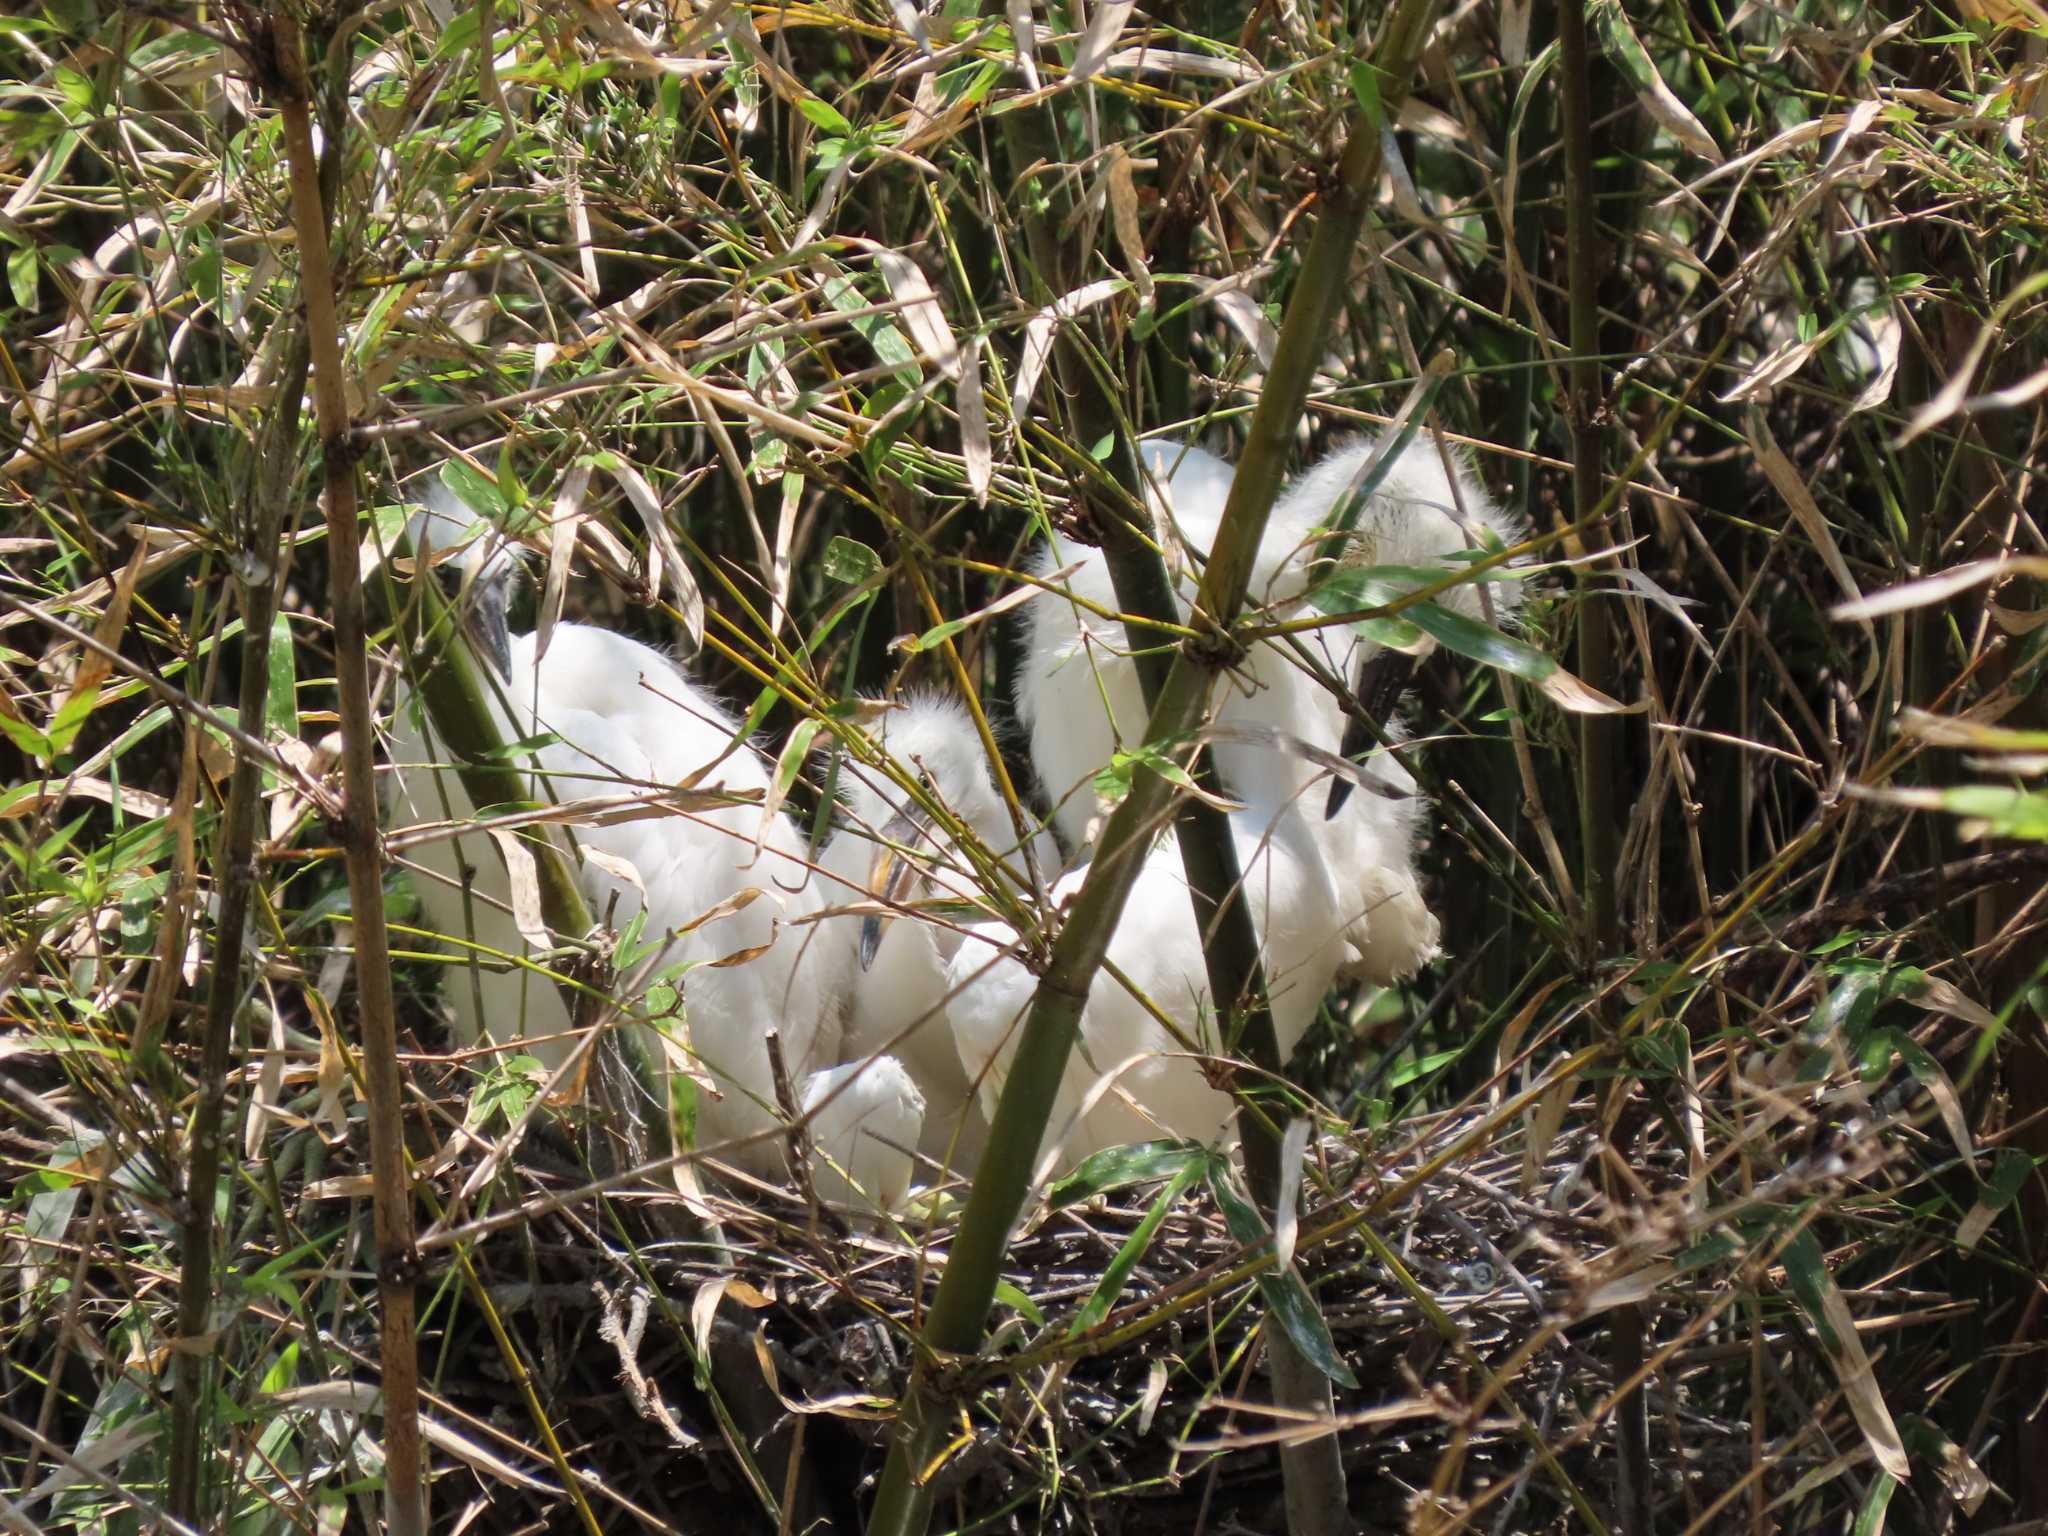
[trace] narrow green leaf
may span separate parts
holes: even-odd
[[[1348,72],[1348,83],[1353,97],[1362,114],[1375,128],[1384,129],[1387,124],[1378,78],[1380,71],[1368,60],[1360,59],[1353,62]]]
[[[1256,1282],[1269,1311],[1304,1358],[1332,1380],[1346,1387],[1358,1387],[1357,1378],[1338,1352],[1325,1319],[1296,1271],[1291,1268],[1258,1275]],[[1208,1183],[1233,1239],[1251,1249],[1271,1242],[1271,1234],[1264,1220],[1240,1184],[1227,1159],[1212,1155],[1207,1162]]]
[[[497,481],[479,471],[461,457],[453,456],[444,461],[440,472],[443,483],[470,511],[487,518],[494,514],[502,514],[508,510],[508,503]]]
[[[1435,1053],[1399,1067],[1386,1075],[1385,1084],[1390,1089],[1399,1088],[1431,1075],[1447,1064],[1455,1060],[1462,1054],[1461,1050],[1454,1049]]]
[[[47,738],[52,754],[62,754],[68,750],[98,703],[100,689],[95,685],[67,697],[50,723]]]
[[[1199,1149],[1182,1152],[1182,1165],[1156,1197],[1140,1222],[1106,1266],[1095,1289],[1068,1328],[1069,1339],[1095,1327],[1108,1315],[1168,1214],[1208,1167],[1208,1155]]]
[[[892,369],[898,382],[913,390],[921,381],[922,372],[916,361],[917,354],[901,330],[884,315],[866,314],[851,319],[849,323],[872,347],[880,361]],[[872,308],[851,275],[842,273],[826,280],[821,290],[826,300],[837,311],[850,314]]]
[[[935,648],[967,628],[969,621],[957,619],[943,622],[916,636],[898,641],[896,648],[906,654],[915,654]]]
[[[1076,1168],[1051,1186],[1045,1199],[1049,1209],[1058,1209],[1085,1201],[1106,1192],[1136,1184],[1153,1182],[1177,1174],[1191,1152],[1202,1151],[1198,1144],[1184,1141],[1155,1141],[1105,1149],[1088,1157]]]
[[[1840,1358],[1844,1346],[1827,1319],[1826,1295],[1832,1285],[1819,1244],[1810,1229],[1802,1229],[1783,1249],[1780,1256],[1795,1295],[1805,1311],[1825,1351],[1832,1357]]]
[[[1880,1472],[1871,1485],[1858,1512],[1851,1530],[1851,1536],[1880,1536],[1885,1527],[1886,1510],[1898,1485],[1890,1475]]]
[[[1960,786],[1939,792],[1944,809],[1965,818],[1964,835],[1970,837],[2009,837],[2034,841],[2048,841],[2048,792],[1987,786]]]
[[[265,711],[265,726],[289,738],[297,738],[300,729],[297,701],[297,678],[294,648],[289,619],[284,613],[274,614],[268,654],[268,688]]]
[[[1033,1326],[1042,1328],[1045,1323],[1043,1312],[1027,1294],[1011,1282],[999,1279],[996,1283],[994,1293],[995,1300],[1009,1306],[1029,1321]]]
[[[771,815],[793,783],[816,737],[824,722],[818,719],[804,719],[795,727],[778,760],[772,799],[766,807]]]
[[[4,713],[0,713],[0,732],[21,751],[39,761],[48,762],[54,758],[56,751],[48,737],[25,722],[16,720]]]
[[[37,299],[38,259],[34,246],[21,246],[9,253],[7,264],[9,285],[17,307],[25,311],[33,309]]]
[[[798,98],[795,104],[802,115],[820,129],[830,134],[841,137],[851,136],[854,130],[847,118],[823,98],[813,95],[806,95]]]

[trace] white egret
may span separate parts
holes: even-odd
[[[893,773],[843,753],[837,777],[844,798],[843,823],[821,860],[831,903],[960,904],[975,900],[987,878],[1008,879],[1021,891],[1057,874],[1058,848],[1046,830],[1031,826],[1030,861],[1023,856],[1016,825],[996,786],[978,731],[962,703],[939,693],[919,693],[881,711],[869,735],[895,769]],[[851,1062],[882,1051],[895,1052],[926,1105],[919,1149],[933,1164],[969,1176],[978,1162],[988,1128],[950,1032],[946,1007],[947,969],[960,943],[959,918],[933,910],[912,919],[885,922],[879,913],[836,920],[846,1007],[842,1055]],[[975,867],[933,808],[970,834],[979,851],[1003,864],[1008,876]]]
[[[1025,652],[1017,684],[1018,714],[1030,732],[1034,765],[1069,846],[1081,846],[1102,809],[1091,783],[1121,745],[1131,745],[1147,716],[1122,624],[1082,605],[1115,612],[1118,606],[1102,554],[1057,540],[1034,559],[1037,576],[1078,565],[1060,586],[1082,601],[1064,601],[1057,591],[1036,597],[1025,608]],[[1350,794],[1317,834],[1347,917],[1342,971],[1383,983],[1410,975],[1436,952],[1439,926],[1422,899],[1412,864],[1418,807],[1413,778],[1391,753],[1383,753],[1369,771],[1390,794]],[[1260,735],[1259,741],[1220,739],[1212,750],[1226,791],[1276,801],[1304,793],[1323,771],[1313,761],[1272,744],[1271,732],[1283,732],[1331,753],[1345,744],[1345,720],[1339,701],[1280,640],[1262,640],[1224,681],[1216,712],[1218,727]],[[1518,530],[1456,458],[1448,472],[1434,442],[1419,440],[1394,455],[1354,521],[1347,560],[1370,565],[1455,569],[1454,553],[1477,547],[1482,530],[1514,543]],[[1339,450],[1290,483],[1278,498],[1254,568],[1251,598],[1284,611],[1300,603],[1310,585],[1319,528],[1331,526],[1370,464],[1377,444],[1365,441]],[[1156,441],[1141,444],[1153,507],[1192,555],[1205,558],[1219,527],[1234,471],[1228,463],[1199,449]],[[1376,647],[1342,628],[1324,628],[1297,637],[1307,654],[1336,677],[1353,679]],[[1439,598],[1445,605],[1475,618],[1483,611],[1477,583],[1464,583]],[[1519,606],[1519,584],[1511,580],[1487,585],[1496,619]],[[1183,568],[1177,580],[1184,613],[1194,593],[1199,572]]]
[[[1222,1054],[1202,946],[1176,840],[1154,836],[1107,951],[1107,963],[1092,982],[1046,1136],[1067,1163],[1109,1146],[1166,1136],[1215,1141],[1224,1134],[1234,1101],[1209,1083],[1199,1055]],[[1228,818],[1244,877],[1243,891],[1260,947],[1276,1034],[1283,1055],[1300,1042],[1334,977],[1342,950],[1343,908],[1317,845],[1319,829],[1296,795],[1266,793],[1270,778],[1246,794]],[[979,1086],[986,1112],[992,1117],[1017,1045],[1038,978],[1020,957],[1019,934],[1008,924],[990,917],[968,927],[949,965],[948,1017],[964,1070]],[[1086,869],[1064,875],[1051,892],[1053,910],[1064,908],[1081,884]]]
[[[575,828],[583,893],[600,921],[621,929],[644,911],[641,939],[659,954],[630,968],[643,981],[680,962],[691,1065],[712,1085],[699,1110],[699,1143],[742,1140],[733,1160],[759,1174],[781,1174],[787,1152],[767,1039],[772,1030],[822,1161],[814,1183],[828,1200],[847,1194],[833,1164],[883,1200],[902,1193],[921,1107],[900,1065],[881,1060],[864,1073],[827,1071],[839,1060],[841,994],[835,987],[834,941],[814,919],[830,897],[808,866],[804,841],[782,813],[743,803],[677,813],[581,820]],[[678,786],[761,797],[771,773],[730,714],[659,651],[599,627],[558,623],[542,656],[535,635],[505,636],[500,612],[511,563],[485,537],[461,561],[474,574],[484,646],[503,673],[496,712],[506,740],[540,742],[529,754],[538,798],[562,802],[644,796],[650,805]],[[430,927],[472,940],[477,954],[533,958],[511,915],[510,877],[489,836],[471,826],[475,812],[446,752],[431,746],[416,700],[404,699],[398,709],[392,749],[398,816],[470,828],[421,847],[419,893]],[[572,1044],[568,1011],[552,981],[526,966],[481,965],[473,958],[444,988],[460,1038],[526,1038],[543,1063],[560,1063]],[[436,534],[471,521],[444,508],[416,522]]]

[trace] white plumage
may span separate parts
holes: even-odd
[[[1033,761],[1068,845],[1080,846],[1101,810],[1091,784],[1119,746],[1132,747],[1147,718],[1123,626],[1053,592],[1034,599],[1025,610],[1025,652],[1017,683],[1018,716],[1030,731]],[[1378,756],[1368,770],[1395,794],[1352,793],[1336,816],[1315,830],[1347,921],[1344,972],[1383,982],[1409,976],[1436,952],[1439,926],[1422,899],[1412,865],[1418,810],[1412,778],[1391,753]],[[1515,543],[1517,530],[1459,461],[1448,475],[1434,441],[1418,440],[1395,456],[1356,519],[1346,560],[1366,565],[1459,568],[1446,556],[1478,546],[1466,526]],[[1253,572],[1250,599],[1290,613],[1309,587],[1317,529],[1334,523],[1377,446],[1365,441],[1335,452],[1289,484],[1276,502]],[[1284,731],[1327,751],[1339,750],[1345,721],[1337,701],[1279,641],[1261,641],[1220,685],[1219,726]],[[1141,445],[1157,513],[1169,518],[1183,547],[1205,558],[1219,527],[1234,472],[1228,463],[1199,449],[1154,441]],[[1213,748],[1219,776],[1233,795],[1263,794],[1270,801],[1306,794],[1322,771],[1307,759],[1266,744],[1221,741]],[[1077,597],[1112,611],[1118,606],[1102,554],[1056,541],[1035,557],[1039,577],[1079,562],[1063,586]],[[1300,645],[1334,676],[1352,680],[1373,646],[1343,628],[1321,628],[1297,636]],[[1439,600],[1472,617],[1482,616],[1478,584],[1466,582]],[[1518,582],[1487,584],[1496,619],[1519,607]],[[1178,577],[1184,613],[1194,593],[1200,572],[1183,568]]]
[[[844,822],[822,859],[832,905],[859,901],[958,906],[978,898],[984,876],[920,801],[937,803],[1006,869],[1014,890],[1030,890],[1057,875],[1057,846],[1043,828],[1029,827],[1035,874],[1023,855],[1016,826],[995,786],[977,730],[960,702],[937,694],[918,694],[883,713],[870,734],[895,773],[842,754],[838,771]],[[880,918],[846,917],[835,920],[846,1006],[843,1054],[850,1061],[888,1050],[898,1057],[926,1104],[918,1149],[935,1164],[969,1175],[979,1160],[988,1129],[951,1034],[946,1002],[948,965],[959,947],[961,914],[934,911],[885,923]]]
[[[659,950],[627,968],[640,986],[679,964],[691,1065],[709,1077],[713,1092],[700,1097],[699,1144],[745,1139],[731,1158],[756,1173],[778,1177],[786,1166],[786,1145],[767,1040],[776,1031],[785,1067],[822,1158],[813,1182],[827,1199],[849,1199],[841,1169],[885,1206],[902,1199],[923,1106],[907,1073],[892,1059],[837,1067],[844,995],[841,934],[815,916],[835,898],[808,864],[805,843],[787,818],[755,803],[576,826],[580,888],[599,921],[622,930],[644,909],[641,943]],[[537,798],[560,802],[654,794],[677,787],[762,795],[771,771],[730,715],[659,651],[605,629],[567,623],[556,625],[544,656],[532,635],[512,637],[497,712],[505,740],[545,739],[529,758]],[[511,916],[510,880],[493,839],[473,828],[419,848],[417,881],[427,926],[450,936],[472,936],[476,964],[452,965],[443,989],[461,1039],[525,1040],[541,1061],[559,1064],[573,1044],[569,1013],[552,979],[532,969],[498,964],[491,954],[534,959]],[[404,698],[393,725],[394,815],[402,822],[473,822],[475,812],[446,751],[430,744],[416,699]],[[503,573],[502,556],[472,552],[465,562],[487,580]],[[460,529],[467,518],[439,510],[420,521],[438,534]]]
[[[896,1058],[886,1055],[870,1060],[855,1060],[812,1074],[801,1097],[814,1154],[812,1161],[813,1186],[822,1201],[834,1205],[900,1211],[910,1190],[914,1167],[912,1155],[926,1120],[926,1100],[909,1072]]]
[[[1165,1136],[1212,1142],[1224,1135],[1233,1100],[1209,1084],[1190,1048],[1203,1055],[1222,1054],[1201,945],[1177,841],[1168,833],[1152,842],[1108,949],[1108,963],[1092,982],[1047,1133],[1047,1144],[1069,1163],[1104,1147]],[[1298,798],[1250,794],[1229,817],[1282,1053],[1292,1051],[1312,1021],[1341,958],[1343,921],[1338,896]],[[959,945],[949,969],[951,1023],[964,1070],[976,1082],[991,1117],[1009,1070],[1038,980],[1017,955],[1018,934],[1007,924],[990,918],[974,925]],[[1053,892],[1054,907],[1064,906],[1084,878],[1085,869],[1064,876]]]
[[[579,862],[582,891],[599,922],[621,930],[645,907],[641,941],[661,946],[660,958],[636,967],[651,975],[681,961],[690,1051],[717,1089],[700,1107],[700,1139],[706,1144],[773,1131],[780,1122],[766,1038],[777,1029],[787,1070],[796,1084],[834,1059],[838,1035],[818,966],[800,963],[814,927],[790,924],[821,905],[814,885],[807,883],[803,843],[786,819],[745,804],[575,828],[578,845],[603,857]],[[658,651],[590,625],[559,624],[545,656],[536,659],[535,635],[513,637],[504,724],[508,740],[555,736],[532,755],[538,797],[564,802],[655,793],[679,785],[765,792],[768,770],[727,714]],[[444,989],[464,1038],[532,1036],[534,1053],[551,1064],[568,1054],[570,1019],[554,982],[525,968],[498,972],[455,969]],[[474,871],[469,896],[477,942],[515,954],[527,952],[506,910],[509,883],[499,853],[489,838],[473,831],[421,849],[429,877],[418,882],[429,926],[451,935],[469,934],[460,869]],[[412,819],[467,821],[475,813],[454,771],[426,765],[449,761],[447,752],[429,752],[409,702],[401,707],[392,757],[401,766],[398,815]],[[780,1171],[783,1147],[769,1138],[739,1151],[738,1160],[760,1171]],[[710,964],[757,949],[764,952],[729,967]],[[714,909],[746,899],[746,905],[702,921]]]

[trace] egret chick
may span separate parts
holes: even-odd
[[[597,919],[620,929],[644,911],[642,940],[660,947],[660,959],[633,968],[643,978],[680,963],[690,1055],[712,1084],[698,1115],[700,1143],[753,1138],[735,1150],[735,1160],[759,1173],[780,1174],[784,1155],[767,1035],[776,1030],[790,1077],[799,1087],[838,1056],[837,1005],[824,993],[825,967],[804,961],[821,895],[807,875],[804,843],[785,817],[745,803],[577,824],[580,886]],[[493,707],[505,741],[542,741],[526,758],[536,800],[643,797],[651,804],[678,785],[758,797],[767,791],[770,772],[729,714],[661,652],[600,627],[556,624],[544,656],[534,635],[505,636],[496,661],[503,670]],[[430,925],[449,935],[469,935],[478,952],[533,958],[511,917],[510,881],[495,845],[472,824],[476,815],[446,750],[431,745],[416,699],[401,699],[393,732],[396,814],[423,822],[451,821],[460,830],[419,850],[421,906]],[[569,1013],[552,981],[523,965],[507,969],[472,964],[445,989],[459,1039],[529,1037],[533,1054],[552,1066],[565,1058],[572,1043]],[[464,555],[480,602],[501,604],[509,562],[488,544]],[[431,532],[468,520],[443,510],[428,517]]]
[[[1024,611],[1024,656],[1017,683],[1017,713],[1030,732],[1033,762],[1069,846],[1081,846],[1102,810],[1092,780],[1143,727],[1147,715],[1122,626],[1054,593],[1033,598]],[[1343,972],[1383,983],[1411,975],[1437,951],[1438,926],[1422,899],[1412,864],[1419,807],[1413,778],[1392,754],[1382,753],[1367,770],[1382,791],[1345,797],[1319,838],[1347,916]],[[1218,773],[1228,793],[1278,798],[1306,793],[1324,769],[1276,742],[1280,732],[1332,753],[1346,745],[1345,716],[1336,698],[1280,639],[1258,641],[1223,684],[1215,715],[1220,730],[1254,733],[1256,740],[1219,739],[1214,748]],[[1476,546],[1481,529],[1513,543],[1517,531],[1458,459],[1447,474],[1434,442],[1416,442],[1397,454],[1353,522],[1354,558],[1367,564],[1457,569],[1451,555]],[[1363,441],[1334,453],[1286,487],[1276,502],[1254,565],[1251,598],[1283,609],[1300,602],[1313,583],[1318,528],[1333,525],[1377,449]],[[1198,449],[1156,441],[1140,444],[1153,511],[1195,557],[1206,558],[1221,522],[1234,470],[1226,461]],[[1118,607],[1102,553],[1055,541],[1034,558],[1039,577],[1079,563],[1064,585],[1076,597],[1113,612]],[[1295,640],[1321,668],[1342,679],[1356,678],[1379,648],[1340,626],[1307,631]],[[1482,614],[1476,583],[1445,592],[1439,601],[1474,618]],[[1519,606],[1518,582],[1489,587],[1496,618]],[[1183,567],[1177,579],[1183,614],[1190,608],[1199,572]]]
[[[1093,977],[1041,1152],[1054,1147],[1065,1164],[1107,1147],[1166,1136],[1213,1142],[1225,1135],[1234,1100],[1211,1085],[1184,1040],[1205,1055],[1222,1053],[1202,945],[1177,842],[1168,835],[1152,840],[1107,951],[1107,964]],[[1317,845],[1318,829],[1293,795],[1276,796],[1257,788],[1227,817],[1244,877],[1243,894],[1259,944],[1279,1050],[1290,1053],[1314,1018],[1343,954],[1341,904]],[[1004,921],[986,919],[969,927],[949,966],[949,1014],[964,1069],[993,1117],[1038,980],[1019,956],[1020,935]],[[1086,876],[1082,869],[1063,876],[1051,893],[1051,909],[1064,909]]]
[[[886,710],[870,734],[895,772],[841,755],[837,780],[845,800],[842,824],[821,860],[833,905],[864,900],[902,906],[925,902],[966,904],[980,899],[984,876],[932,808],[939,807],[1023,889],[1053,877],[1059,864],[1056,843],[1042,827],[1031,826],[1030,861],[1023,856],[1015,823],[997,788],[977,729],[963,704],[940,693],[919,693]],[[846,1003],[842,1051],[849,1061],[892,1050],[921,1094],[925,1109],[918,1149],[935,1164],[968,1176],[978,1162],[988,1129],[951,1035],[946,1003],[948,967],[960,943],[959,919],[933,912],[894,921],[875,913],[836,920]]]

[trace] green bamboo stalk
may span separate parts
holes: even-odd
[[[1149,845],[1149,832],[1174,797],[1173,785],[1157,774],[1140,768],[1128,795],[1111,816],[1101,847],[1048,957],[992,1127],[988,1151],[921,1338],[918,1361],[903,1402],[869,1529],[873,1536],[919,1536],[928,1526],[931,1500],[925,1477],[950,1424],[937,1375],[945,1358],[977,1351],[1009,1234],[1029,1192],[1031,1175],[1086,998]],[[1270,509],[1284,474],[1289,446],[1348,276],[1352,254],[1380,168],[1380,123],[1362,113],[1354,124],[1300,274],[1199,593],[1196,618],[1227,651],[1228,628],[1243,604]],[[1198,642],[1176,655],[1157,693],[1146,740],[1168,743],[1185,762],[1188,741],[1207,714],[1214,671]],[[1401,0],[1376,50],[1383,90],[1398,91],[1412,70],[1435,0]]]
[[[180,1200],[181,1252],[167,1511],[195,1529],[207,1523],[201,1473],[214,1349],[202,1349],[214,1297],[214,1216],[223,1144],[240,1138],[225,1122],[234,1023],[243,997],[243,950],[251,899],[258,875],[254,853],[260,816],[263,764],[248,752],[237,752],[214,858],[218,909],[201,1051],[199,1090],[190,1125],[190,1160]],[[277,604],[284,507],[292,487],[294,462],[290,449],[298,428],[309,363],[309,343],[303,330],[290,339],[271,408],[254,456],[249,517],[238,541],[243,556],[234,569],[258,575],[236,582],[244,626],[237,717],[243,733],[260,740],[264,733],[272,630]]]
[[[1202,754],[1190,767],[1199,795],[1180,797],[1174,813],[1176,840],[1185,871],[1220,1040],[1232,1045],[1270,1081],[1283,1069],[1256,932],[1242,895],[1243,878],[1229,816],[1213,801],[1220,789],[1209,754]],[[1172,581],[1153,529],[1135,527],[1124,508],[1144,505],[1139,461],[1128,432],[1119,430],[1117,448],[1121,496],[1105,498],[1092,483],[1086,489],[1148,714],[1155,710],[1172,661],[1158,644],[1161,628],[1182,623]],[[1332,1435],[1287,1442],[1279,1448],[1290,1532],[1295,1536],[1340,1536],[1349,1528],[1348,1499],[1339,1446]],[[1332,1384],[1277,1325],[1264,1340],[1275,1402],[1308,1422],[1334,1417]],[[1270,1223],[1276,1220],[1282,1182],[1279,1131],[1270,1119],[1245,1108],[1238,1117],[1251,1191]],[[1111,385],[1066,333],[1056,356],[1065,393],[1083,422],[1122,422]],[[1043,164],[1052,158],[1042,145],[1025,142],[1043,119],[1026,128],[1013,113],[1006,136],[1015,164]],[[1044,218],[1026,212],[1028,238],[1042,261],[1053,249]],[[1194,655],[1216,677],[1228,656],[1214,648]],[[1059,287],[1068,281],[1056,268]]]
[[[378,1254],[379,1323],[384,1427],[386,1529],[390,1536],[421,1536],[424,1519],[414,1285],[419,1265],[403,1135],[403,1104],[383,891],[374,766],[374,725],[368,685],[368,652],[359,564],[359,523],[340,328],[328,247],[329,233],[311,124],[312,93],[300,23],[287,7],[270,16],[270,34],[256,42],[265,53],[264,85],[275,94],[282,114],[291,184],[291,213],[301,265],[301,290],[311,351],[316,417],[322,448],[333,637],[339,699],[344,801],[338,829],[347,865],[372,1158],[373,1218]]]
[[[1605,440],[1600,355],[1598,289],[1600,280],[1591,135],[1592,58],[1587,31],[1586,0],[1561,0],[1558,11],[1560,118],[1564,143],[1569,335],[1567,410],[1571,433],[1575,515],[1586,521],[1602,506]],[[1620,716],[1581,715],[1578,786],[1582,847],[1581,885],[1585,901],[1584,957],[1590,965],[1613,952],[1620,938],[1617,887],[1618,843]],[[1651,1536],[1646,1397],[1639,1390],[1616,1405],[1616,1435],[1619,1529],[1629,1536]],[[1610,697],[1618,694],[1617,663],[1606,608],[1594,595],[1604,562],[1577,565],[1577,667],[1582,680]],[[1643,1366],[1646,1319],[1640,1306],[1617,1307],[1610,1317],[1610,1364],[1617,1382],[1634,1380]],[[1611,549],[1612,540],[1603,517],[1580,535],[1589,555]],[[1616,1078],[1613,1090],[1623,1092],[1628,1078]]]

